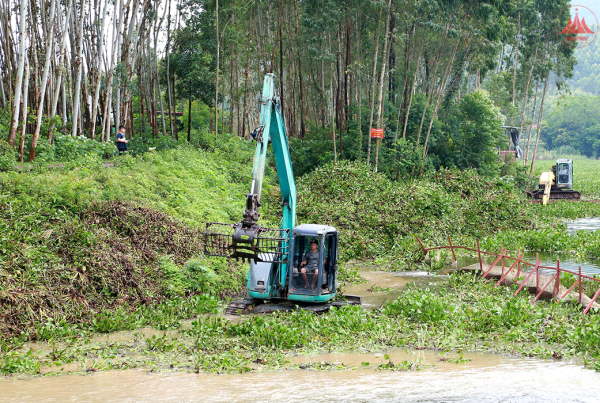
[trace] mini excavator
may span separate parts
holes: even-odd
[[[312,305],[331,306],[331,302],[336,296],[336,287],[339,232],[334,227],[326,225],[310,224],[296,225],[296,189],[291,161],[288,141],[278,99],[275,95],[274,74],[266,74],[260,104],[260,125],[251,133],[257,143],[253,163],[251,190],[246,195],[246,205],[241,222],[233,224],[208,222],[204,234],[204,253],[208,255],[247,260],[250,264],[247,282],[250,297],[230,303],[225,313],[236,314],[262,311],[255,309],[263,301],[301,305]],[[272,146],[282,199],[283,216],[279,229],[269,229],[258,224],[263,180],[267,154],[268,144]],[[311,244],[317,242],[318,260],[312,250],[312,267],[307,270],[305,255],[312,249]],[[360,297],[347,296],[348,302],[360,304]]]
[[[573,163],[571,159],[558,159],[556,165],[552,166],[551,170],[546,172],[541,173],[539,181],[539,189],[532,192],[528,192],[528,195],[534,199],[541,200],[543,205],[547,204],[549,200],[562,199],[572,200],[576,201],[580,199],[580,193],[572,189],[573,185]]]

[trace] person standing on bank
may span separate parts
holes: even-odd
[[[120,155],[127,151],[127,145],[128,141],[126,138],[125,133],[126,129],[125,126],[121,125],[120,127],[119,125],[119,131],[117,135],[117,147]]]

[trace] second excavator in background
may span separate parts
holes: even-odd
[[[547,204],[549,200],[579,200],[581,195],[578,191],[573,190],[573,161],[570,159],[558,159],[555,166],[554,164],[550,171],[541,173],[539,180],[539,189],[532,192],[528,192],[529,196],[537,200],[542,200],[543,205]]]

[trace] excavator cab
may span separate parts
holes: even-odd
[[[312,224],[303,224],[293,229],[293,253],[291,257],[292,270],[289,271],[289,283],[288,298],[292,300],[306,301],[324,298],[328,299],[329,295],[334,296],[336,289],[338,246],[339,234],[334,227]],[[318,259],[315,263],[314,255],[318,253]]]
[[[573,164],[571,159],[558,159],[556,166],[556,187],[560,189],[571,189],[573,186]]]

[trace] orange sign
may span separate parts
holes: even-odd
[[[377,138],[381,139],[385,136],[383,136],[384,132],[383,129],[378,129],[372,128],[371,131],[371,138]]]

